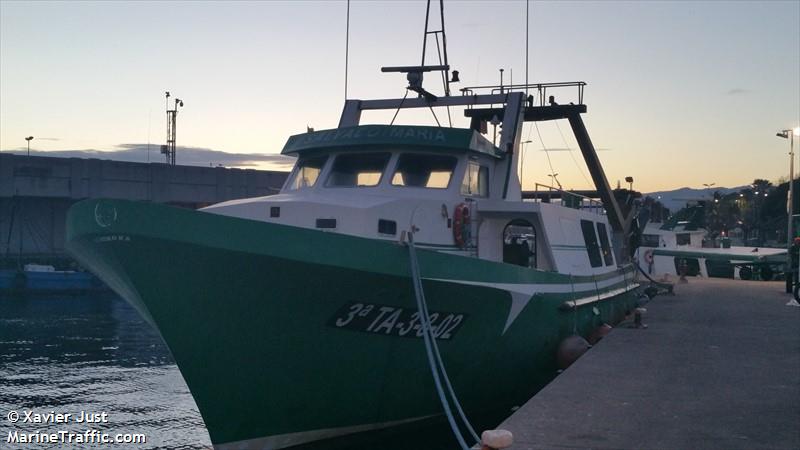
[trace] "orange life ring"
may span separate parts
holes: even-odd
[[[453,232],[454,240],[457,246],[462,248],[466,246],[470,237],[470,213],[468,205],[461,203],[456,206],[454,213],[453,226]]]
[[[644,252],[644,259],[646,263],[651,264],[652,264],[654,259],[653,250],[649,250],[649,249]]]

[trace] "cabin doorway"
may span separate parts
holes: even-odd
[[[503,233],[503,262],[518,265],[524,267],[536,268],[537,264],[536,258],[537,252],[536,230],[532,223],[523,219],[514,219],[505,226]]]

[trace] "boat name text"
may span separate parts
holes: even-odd
[[[439,142],[445,142],[446,138],[445,134],[442,130],[411,127],[354,127],[348,128],[322,131],[305,135],[300,135],[302,140],[303,145],[312,143],[354,139],[371,138],[412,139]]]
[[[120,241],[125,242],[130,242],[131,240],[130,236],[126,235],[107,235],[105,236],[101,236],[94,239],[94,242],[116,242]]]
[[[366,303],[352,302],[341,307],[328,323],[329,326],[362,332],[412,338],[422,338],[423,334],[419,312],[414,309],[405,309],[392,306]],[[434,311],[429,312],[432,333],[438,340],[450,340],[461,327],[467,316],[465,314]]]

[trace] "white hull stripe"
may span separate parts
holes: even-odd
[[[637,283],[632,283],[626,287],[620,288],[605,292],[598,296],[596,295],[577,299],[572,301],[568,301],[567,303],[573,306],[580,306],[592,303],[622,294],[640,285]]]
[[[430,280],[494,288],[507,291],[511,296],[511,308],[502,334],[504,334],[513,323],[535,294],[556,293],[562,294],[567,293],[573,293],[582,297],[572,301],[578,306],[598,301],[618,295],[638,286],[638,283],[631,282],[625,287],[599,294],[598,290],[605,288],[624,281],[625,277],[619,276],[593,283],[561,284],[523,284],[482,282],[462,280],[430,278],[424,278]]]
[[[419,417],[380,423],[368,424],[345,427],[321,429],[270,436],[225,443],[217,444],[213,446],[215,450],[274,450],[330,438],[351,434],[388,428],[427,419],[436,415],[428,415]]]

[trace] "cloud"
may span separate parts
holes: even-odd
[[[295,158],[279,154],[257,153],[230,153],[218,150],[198,147],[185,147],[177,146],[177,163],[181,165],[202,166],[220,166],[239,168],[251,168],[288,171],[295,162]],[[135,143],[117,145],[118,150],[99,150],[93,149],[71,150],[55,150],[49,151],[31,150],[31,155],[42,156],[89,158],[93,158],[132,162],[164,162],[164,157],[160,152],[160,145],[151,145]],[[25,153],[27,148],[19,148],[10,151],[16,153]]]
[[[752,91],[751,90],[742,88],[734,88],[727,91],[727,95],[737,95],[748,94]]]

